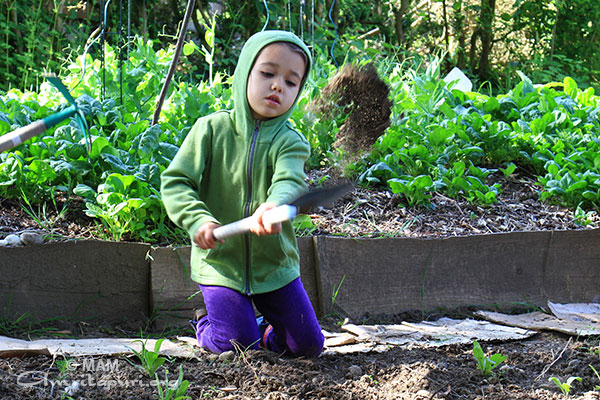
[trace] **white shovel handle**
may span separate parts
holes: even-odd
[[[216,240],[222,240],[239,234],[248,233],[255,222],[254,216],[250,216],[241,220],[216,228],[213,232],[213,235]],[[296,207],[288,205],[282,205],[266,211],[263,215],[263,225],[273,224],[286,221],[292,219],[297,215],[297,211]]]

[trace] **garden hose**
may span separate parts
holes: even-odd
[[[265,4],[266,14],[266,20],[264,25],[262,29],[263,32],[267,27],[270,19],[270,13],[268,5],[266,0],[263,0],[264,6]]]
[[[335,4],[335,0],[333,0],[328,14],[330,20],[334,27],[335,31],[335,38],[331,46],[330,50],[330,54],[336,66],[336,68],[339,68],[339,65],[334,55],[334,48],[338,40],[339,36],[338,31],[338,27],[334,20],[333,19],[332,14]]]

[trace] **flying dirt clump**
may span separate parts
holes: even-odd
[[[339,118],[340,114],[348,115],[336,135],[335,147],[340,148],[355,156],[370,149],[377,139],[382,136],[390,125],[390,118],[392,102],[389,98],[390,88],[379,76],[374,65],[370,63],[360,66],[351,63],[344,65],[324,88],[321,93],[322,97],[314,102],[311,107],[316,113],[328,118]]]

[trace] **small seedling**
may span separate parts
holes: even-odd
[[[579,226],[587,226],[593,224],[594,220],[597,215],[595,211],[586,211],[582,208],[580,203],[577,207],[574,213],[573,220],[574,223]]]
[[[582,381],[582,378],[578,377],[569,377],[565,383],[561,382],[558,378],[554,377],[550,377],[548,381],[554,382],[565,396],[568,396],[573,386],[573,382],[576,381]]]
[[[189,381],[183,379],[184,374],[183,369],[180,365],[178,379],[174,383],[170,384],[168,377],[169,370],[165,370],[165,377],[164,381],[161,381],[157,374],[155,375],[157,390],[158,388],[158,400],[178,400],[189,399],[192,397],[184,395],[185,394],[190,383]]]
[[[59,373],[58,376],[58,380],[62,381],[63,380],[68,376],[70,372],[74,370],[75,369],[74,365],[73,367],[74,359],[70,358],[64,358],[62,359],[56,360],[56,365],[58,369]]]
[[[477,369],[485,376],[489,376],[493,374],[492,370],[506,360],[506,356],[498,353],[490,356],[486,356],[483,351],[480,344],[475,340],[473,343],[473,354],[477,361]]]
[[[141,362],[141,369],[145,372],[148,377],[153,377],[159,367],[163,365],[166,360],[166,358],[160,356],[159,353],[160,348],[164,339],[160,339],[156,341],[154,351],[148,350],[145,346],[147,341],[139,340],[135,342],[141,342],[141,351],[136,351],[135,349],[131,349]]]

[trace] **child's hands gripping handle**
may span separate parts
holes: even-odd
[[[216,240],[220,241],[233,236],[251,231],[257,222],[257,217],[254,215],[243,219],[217,228],[213,230],[213,235]],[[297,214],[297,208],[289,205],[283,205],[265,211],[262,215],[262,219],[263,225],[270,225],[286,221],[294,218]]]

